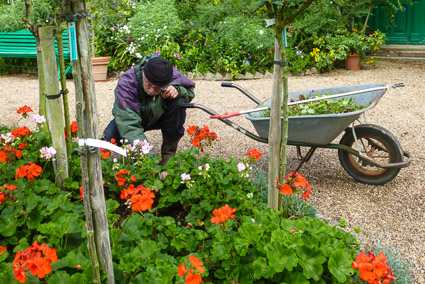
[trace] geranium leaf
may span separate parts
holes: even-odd
[[[351,266],[352,259],[349,254],[345,251],[341,249],[339,249],[334,252],[330,257],[329,261],[328,262],[328,267],[331,273],[336,277],[338,281],[343,282],[345,282],[346,279],[354,270]]]
[[[313,279],[317,280],[321,276],[323,272],[323,268],[322,264],[327,260],[325,256],[318,250],[313,249],[303,246],[296,248],[296,252],[299,258],[300,258],[299,263],[303,268],[303,272],[304,276],[308,279]]]

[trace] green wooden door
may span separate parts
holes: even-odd
[[[374,14],[371,18],[370,24],[374,29],[378,29],[385,33],[387,37],[387,44],[425,44],[425,0],[413,0],[413,5],[406,4],[402,6],[405,8],[395,14],[395,19],[390,25],[387,19],[386,8],[378,5],[374,10]]]

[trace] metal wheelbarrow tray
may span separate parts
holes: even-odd
[[[295,142],[320,145],[326,145],[330,143],[364,112],[371,109],[377,104],[379,100],[385,93],[387,89],[377,89],[379,90],[345,96],[336,99],[336,100],[344,98],[348,99],[353,98],[355,105],[369,105],[359,111],[337,114],[308,115],[298,116],[288,116],[288,142]],[[372,89],[385,86],[378,84],[367,84],[363,85],[336,87],[296,91],[289,93],[289,102],[291,99],[298,100],[301,94],[305,95],[308,100],[319,95],[324,96]],[[268,138],[270,117],[264,117],[264,112],[259,112],[247,113],[246,118],[251,121],[259,136],[264,138]],[[271,103],[271,97],[260,105],[270,107]]]
[[[360,85],[346,86],[296,91],[289,93],[289,102],[293,97],[296,101],[302,93],[307,100],[290,103],[288,105],[330,98],[335,99],[352,98],[356,105],[366,106],[360,110],[348,113],[294,116],[288,117],[288,145],[296,146],[300,162],[295,171],[299,171],[304,162],[309,160],[317,148],[328,148],[337,149],[340,162],[345,171],[356,180],[363,183],[378,185],[384,184],[396,177],[402,167],[406,167],[410,164],[411,156],[409,152],[403,151],[397,139],[387,129],[371,124],[362,124],[354,126],[354,122],[363,114],[374,107],[389,88],[402,87],[403,83],[390,86],[386,86],[379,84],[366,84]],[[238,85],[230,83],[222,83],[222,87],[235,87],[259,105],[255,109],[220,115],[204,106],[192,103],[183,105],[187,108],[199,108],[210,114],[212,118],[218,119],[251,138],[261,142],[268,143],[268,137],[270,118],[264,116],[264,110],[269,108],[271,104],[271,98],[261,102]],[[246,118],[251,121],[258,135],[247,131],[227,118],[247,113]],[[345,131],[339,143],[331,143],[336,137]],[[308,151],[304,156],[301,152],[301,147],[309,147]],[[318,95],[322,96],[315,99]]]

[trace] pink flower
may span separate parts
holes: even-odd
[[[35,114],[33,117],[32,121],[38,124],[42,124],[42,123],[46,122],[46,121],[45,117],[41,115]]]
[[[178,57],[178,53],[174,53],[174,57]]]
[[[56,150],[52,147],[42,147],[40,150],[41,156],[40,154],[40,158],[44,158],[48,160],[49,159],[56,154]]]
[[[240,172],[241,172],[245,170],[246,168],[245,164],[241,162],[240,161],[237,165],[239,173]]]
[[[156,51],[156,54],[159,55],[160,55],[160,51]]]
[[[110,29],[112,32],[116,30],[114,29],[116,28],[112,27]]]
[[[191,178],[190,174],[182,173],[181,175],[182,181],[190,180]]]

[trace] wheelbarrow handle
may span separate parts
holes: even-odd
[[[221,119],[228,118],[236,116],[239,116],[240,114],[240,112],[234,112],[230,113],[226,113],[222,115],[213,115],[209,117],[212,119]]]

